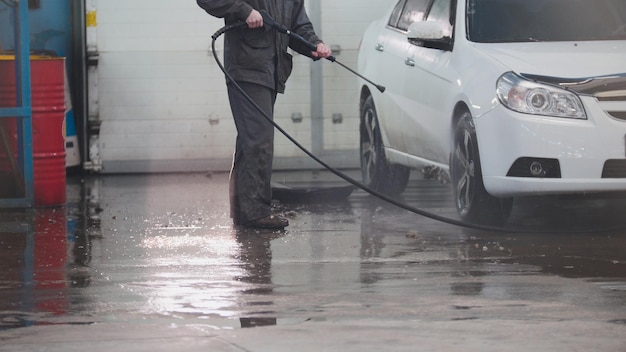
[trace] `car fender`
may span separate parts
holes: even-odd
[[[502,74],[509,71],[510,69],[492,57],[477,50],[472,43],[466,42],[466,45],[457,45],[458,51],[455,56],[455,64],[459,69],[458,85],[460,94],[457,101],[463,101],[469,109],[474,119],[479,119],[488,112],[494,109],[500,104],[497,98],[496,91],[496,87],[497,81]]]

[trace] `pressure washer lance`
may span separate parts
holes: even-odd
[[[265,10],[261,10],[260,12],[263,18],[264,23],[272,27],[278,31],[282,33],[287,34],[290,38],[295,40],[307,46],[313,52],[317,50],[317,45],[310,42],[298,34],[291,31],[283,25],[275,21]],[[329,56],[327,60],[338,64],[350,72],[357,76],[376,87],[381,93],[384,93],[386,89],[384,86],[377,84],[373,82],[354,70],[340,62],[333,56]]]

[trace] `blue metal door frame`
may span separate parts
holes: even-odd
[[[14,18],[15,63],[16,91],[16,106],[11,108],[0,108],[0,118],[17,118],[18,138],[18,165],[23,177],[24,191],[23,198],[0,199],[0,208],[9,208],[32,207],[34,203],[34,181],[33,158],[32,116],[30,53],[28,11],[28,1],[9,0],[9,4],[13,4]]]

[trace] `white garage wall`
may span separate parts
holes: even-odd
[[[223,75],[210,53],[210,36],[224,23],[206,14],[193,0],[98,0],[97,5],[97,38],[100,57],[98,68],[98,96],[101,125],[99,147],[104,172],[196,171],[229,169],[236,133],[228,104]],[[358,130],[357,79],[337,65],[327,62],[318,62],[313,65],[324,65],[324,150],[343,161],[342,165],[358,166]],[[338,45],[342,52],[336,57],[343,63],[356,68],[356,55],[362,31],[371,20],[380,16],[396,0],[321,0],[322,4],[322,37],[329,45]],[[311,139],[310,108],[310,59],[296,56],[294,72],[288,83],[287,94],[279,96],[276,109],[276,120],[306,146],[310,147]],[[277,133],[275,154],[278,168],[295,168],[308,165],[302,153]],[[331,118],[336,112],[343,115],[343,124],[333,124]],[[292,113],[301,113],[305,120],[295,124],[291,119]],[[221,54],[222,38],[217,43]]]

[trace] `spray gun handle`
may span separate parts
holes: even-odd
[[[290,38],[295,40],[303,44],[311,51],[317,51],[317,44],[312,43],[308,41],[298,34],[290,31],[286,34],[288,34]]]
[[[263,18],[264,25],[272,27],[278,31],[282,33],[287,34],[290,38],[299,42],[307,47],[311,51],[317,51],[317,45],[310,42],[298,34],[293,32],[283,25],[275,21],[271,15],[265,10],[261,10],[260,12]]]
[[[272,27],[278,31],[282,33],[289,34],[289,29],[283,25],[275,21],[271,15],[268,14],[266,10],[261,10],[260,13],[263,19],[263,22],[264,26],[268,26]]]

